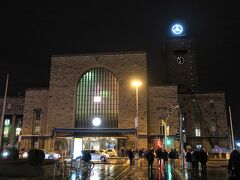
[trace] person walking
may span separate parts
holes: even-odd
[[[208,159],[208,156],[205,150],[203,149],[202,148],[199,152],[199,161],[201,164],[201,171],[202,173],[206,173],[206,163]]]
[[[167,153],[166,149],[164,149],[163,156],[164,167],[165,166],[169,165],[168,164],[168,151]]]
[[[237,179],[236,180],[240,179],[240,154],[238,150],[233,150],[230,155],[230,158],[228,162],[228,169],[229,179],[233,180]]]
[[[131,149],[128,149],[127,154],[128,152],[128,157],[130,162],[130,166],[134,165],[133,164],[133,159],[134,155]]]
[[[176,153],[172,148],[171,151],[169,153],[170,164],[172,169],[176,168],[175,167],[175,165]]]
[[[192,160],[192,168],[196,171],[198,171],[199,167],[198,162],[199,164],[199,151],[196,149],[194,149],[191,155],[193,156],[191,156]]]
[[[191,158],[191,154],[190,150],[187,150],[185,157],[187,164],[187,169],[190,169],[191,167],[191,163],[192,159]]]
[[[161,148],[159,148],[155,151],[157,159],[158,166],[161,170],[163,156],[163,152]]]
[[[120,150],[121,156],[121,160],[124,160],[125,151],[123,147],[122,146]]]
[[[153,176],[153,172],[152,171],[154,159],[154,154],[152,149],[149,149],[147,153],[146,152],[146,156],[145,156],[148,162],[148,174],[149,178],[152,178]]]

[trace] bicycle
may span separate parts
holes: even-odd
[[[71,159],[71,161],[69,162],[64,161],[64,179],[66,176],[66,179],[71,179],[74,174],[75,176],[75,178],[78,179],[80,174],[83,169],[88,172],[92,170],[94,167],[94,163],[91,161],[85,162],[82,158],[81,156],[80,156],[75,159]]]
[[[54,170],[54,176],[63,176],[64,171],[63,167],[63,163],[59,163],[61,162],[58,160],[55,161]]]

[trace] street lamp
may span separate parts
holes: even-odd
[[[138,147],[138,89],[140,85],[141,87],[142,83],[141,81],[133,81],[132,83],[132,87],[133,85],[136,89],[136,110],[135,125],[136,130],[135,149],[139,148]]]

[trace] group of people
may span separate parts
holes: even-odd
[[[152,173],[152,168],[154,160],[155,156],[156,157],[159,169],[168,164],[168,160],[172,168],[175,168],[176,164],[176,159],[180,158],[179,157],[179,153],[178,153],[175,148],[171,149],[169,153],[164,149],[159,147],[154,150],[153,148],[147,149],[149,150],[144,149],[134,150],[129,149],[125,151],[123,150],[125,149],[121,148],[121,154],[127,154],[130,162],[131,167],[133,164],[133,159],[140,158],[141,158],[145,157],[148,163],[148,167],[149,173]],[[187,169],[192,169],[196,171],[200,170],[199,169],[199,163],[200,161],[202,173],[206,173],[206,164],[208,160],[208,156],[207,152],[203,149],[189,149],[185,154],[185,158],[187,165]]]
[[[199,169],[199,163],[200,161],[202,173],[206,173],[206,164],[208,160],[208,156],[207,152],[203,149],[190,149],[189,151],[188,149],[185,155],[185,157],[187,164],[187,169],[191,169],[191,168],[196,171],[200,170]]]
[[[158,148],[154,150],[153,148],[147,149],[149,150],[144,149],[140,149],[132,150],[131,149],[125,150],[121,147],[121,153],[123,156],[126,155],[128,156],[130,163],[131,167],[133,164],[133,159],[140,158],[146,158],[146,159],[148,163],[148,169],[149,175],[152,175],[153,163],[156,157],[159,169],[168,164],[168,160],[171,165],[171,168],[175,168],[175,161],[179,158],[179,154],[176,150],[175,148],[171,149],[169,153],[164,149],[162,148]],[[193,171],[198,172],[200,168],[199,163],[201,164],[201,171],[202,173],[206,173],[206,164],[208,160],[208,153],[203,149],[187,149],[186,153],[185,154],[185,158],[187,167],[185,168],[195,170]],[[240,152],[237,150],[233,150],[230,155],[230,158],[228,162],[228,173],[232,180],[233,179],[240,179]]]

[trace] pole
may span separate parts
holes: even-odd
[[[9,74],[7,74],[6,84],[5,89],[4,99],[3,102],[3,106],[1,118],[0,133],[0,147],[2,147],[2,139],[3,131],[4,117],[5,113],[6,99],[7,95],[8,85]]]
[[[230,122],[231,133],[232,147],[231,147],[233,151],[235,148],[234,139],[234,135],[232,123],[231,109],[230,105],[229,107],[229,110]]]
[[[183,118],[181,110],[181,108],[179,108],[180,118],[180,144],[181,158],[181,168],[184,169],[184,161],[183,146],[183,132],[182,134],[183,128]]]
[[[138,86],[136,86],[136,136],[135,145],[135,149],[139,148],[138,147]]]

